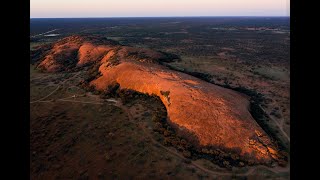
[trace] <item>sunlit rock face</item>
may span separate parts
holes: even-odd
[[[55,59],[55,57],[69,58],[75,50],[77,53],[77,57],[74,63],[75,66],[81,66],[93,61],[100,63],[99,71],[103,75],[89,83],[98,90],[104,91],[111,84],[115,82],[119,83],[121,88],[131,89],[142,93],[153,94],[159,96],[166,108],[168,113],[168,121],[177,131],[181,135],[193,142],[197,146],[211,146],[228,151],[235,151],[245,158],[266,162],[277,158],[278,154],[277,150],[270,139],[252,117],[248,110],[249,106],[248,98],[244,95],[237,92],[208,83],[189,75],[171,70],[159,64],[158,61],[164,57],[162,53],[146,49],[122,46],[112,41],[100,41],[92,37],[73,36],[57,42],[42,60],[38,67],[51,72],[65,69],[64,65],[65,61]]]

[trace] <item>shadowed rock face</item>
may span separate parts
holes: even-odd
[[[92,37],[73,36],[64,39],[52,46],[53,47],[41,61],[38,67],[51,72],[64,69],[64,61],[55,59],[55,57],[62,57],[67,58],[76,50],[78,55],[74,66],[82,66],[89,62],[96,61],[100,63],[99,71],[101,72],[102,76],[90,82],[97,90],[105,90],[107,86],[115,82],[119,83],[121,88],[131,89],[139,92],[158,95],[167,109],[169,122],[176,128],[178,133],[190,140],[194,141],[194,137],[196,138],[195,145],[200,146],[213,146],[228,150],[235,149],[239,151],[239,154],[248,159],[259,161],[269,161],[278,157],[278,152],[268,137],[252,117],[248,110],[249,104],[248,98],[240,93],[205,82],[189,75],[171,70],[159,64],[158,60],[163,58],[165,55],[159,52],[149,50],[123,46],[111,41],[100,41]]]

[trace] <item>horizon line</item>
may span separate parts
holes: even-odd
[[[30,19],[65,19],[70,18],[75,19],[79,18],[78,19],[84,18],[82,19],[99,18],[176,18],[193,17],[252,17],[267,18],[282,17],[286,17],[290,18],[290,15],[272,15],[266,16],[262,15],[260,16],[254,15],[239,16],[223,15],[223,16],[218,15],[216,16],[117,16],[101,17],[97,16],[99,17],[30,17]]]

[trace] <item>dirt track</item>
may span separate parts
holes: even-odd
[[[279,122],[269,115],[268,115],[269,119],[271,119],[277,126],[283,135],[284,135],[288,142],[290,142],[290,138],[287,134],[283,129],[284,120],[285,119],[281,118],[281,125]],[[263,110],[265,114],[268,114],[262,106],[259,105],[259,107]]]

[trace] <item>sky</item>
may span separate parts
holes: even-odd
[[[180,16],[290,16],[290,0],[30,0],[30,18],[53,18],[88,17],[157,17]]]

